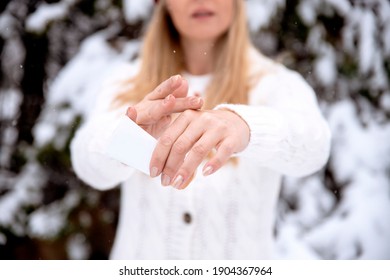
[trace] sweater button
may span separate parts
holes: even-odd
[[[192,219],[191,215],[187,212],[185,214],[184,212],[183,219],[186,224],[190,224],[192,220]]]

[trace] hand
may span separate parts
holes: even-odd
[[[203,175],[207,176],[217,171],[222,165],[226,163],[232,154],[244,150],[249,143],[250,131],[246,122],[234,112],[226,110],[210,110],[206,111],[186,110],[167,128],[158,141],[150,162],[150,173],[153,178],[161,174],[161,182],[163,186],[171,185],[176,188],[181,189],[186,187],[197,168],[206,157],[216,148],[216,152],[211,158],[203,167]]]
[[[161,134],[171,122],[171,114],[184,111],[188,109],[200,109],[203,104],[203,100],[198,96],[187,97],[188,87],[187,81],[179,75],[175,75],[163,82],[154,90],[143,98],[140,102],[133,106],[128,108],[126,115],[150,134],[156,138],[158,138]]]

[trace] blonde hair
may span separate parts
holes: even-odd
[[[139,73],[133,78],[128,81],[131,85],[131,87],[119,94],[116,100],[119,104],[139,102],[144,96],[150,92],[162,82],[171,76],[181,73],[185,70],[184,57],[180,44],[180,35],[174,26],[166,7],[165,0],[158,2],[155,8],[154,13],[143,41],[143,46],[141,52],[141,64]],[[246,21],[244,1],[240,0],[235,0],[235,15],[232,23],[228,31],[217,41],[215,53],[219,55],[215,58],[212,80],[206,90],[204,108],[210,109],[220,103],[247,104],[251,80],[249,77],[249,72],[248,51],[251,45]]]

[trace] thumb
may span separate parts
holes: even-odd
[[[126,114],[132,121],[136,122],[137,116],[137,112],[135,108],[133,107],[129,107],[127,110]]]

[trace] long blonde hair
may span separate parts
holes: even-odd
[[[138,102],[162,82],[171,76],[185,71],[184,56],[180,44],[180,35],[174,26],[166,7],[165,0],[160,0],[156,6],[143,41],[143,46],[141,52],[141,63],[140,70],[136,76],[129,81],[131,87],[126,91],[119,94],[116,100],[119,104]],[[231,26],[227,32],[217,41],[215,53],[219,55],[215,58],[212,80],[206,90],[204,108],[210,109],[220,103],[244,104],[248,104],[248,94],[250,87],[248,52],[251,45],[246,21],[244,1],[240,0],[235,0],[235,15]]]

